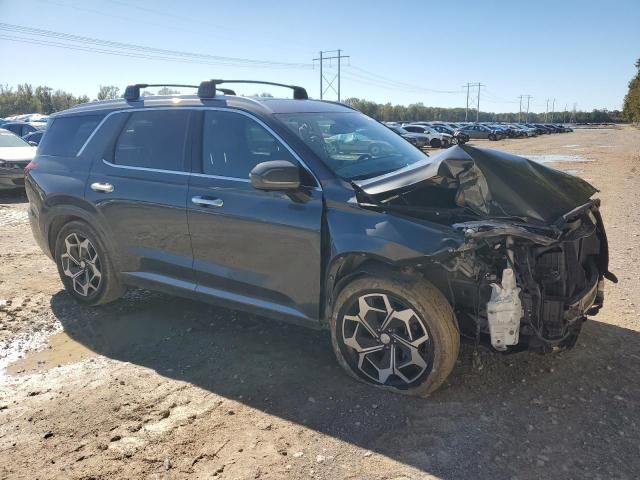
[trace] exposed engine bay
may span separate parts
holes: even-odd
[[[459,246],[429,257],[419,267],[425,277],[441,289],[453,306],[463,335],[488,341],[496,349],[502,351],[529,349],[541,352],[548,352],[573,346],[587,315],[595,315],[604,302],[604,279],[618,281],[608,270],[608,248],[605,230],[599,211],[599,200],[590,198],[598,191],[587,182],[579,178],[520,157],[492,150],[460,146],[430,158],[430,162],[367,181],[358,182],[359,200],[362,206],[447,226],[464,235],[464,242]]]

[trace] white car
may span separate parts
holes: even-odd
[[[438,148],[447,148],[452,145],[453,136],[449,134],[437,132],[432,128],[427,125],[421,124],[403,124],[402,128],[413,133],[421,133],[429,136],[429,142],[431,147]]]
[[[37,149],[10,131],[6,130],[0,128],[0,190],[10,190],[24,187],[24,169],[27,165],[34,157]]]

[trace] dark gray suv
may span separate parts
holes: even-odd
[[[373,385],[408,394],[425,395],[440,386],[455,365],[462,333],[502,351],[526,349],[548,352],[572,346],[587,315],[595,314],[603,303],[603,278],[616,279],[608,270],[607,240],[592,186],[581,179],[506,153],[462,145],[430,158],[383,125],[342,104],[309,100],[304,88],[292,87],[294,99],[246,98],[219,86],[232,81],[204,81],[194,96],[140,96],[141,83],[127,88],[124,99],[84,104],[54,115],[33,161],[25,171],[33,234],[44,251],[55,261],[68,293],[83,304],[101,305],[119,298],[127,286],[147,288],[236,308],[272,318],[329,330],[338,361],[353,377]],[[363,130],[379,149],[349,139]]]

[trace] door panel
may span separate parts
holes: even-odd
[[[192,266],[193,259],[187,221],[186,206],[189,174],[187,170],[185,149],[188,144],[189,120],[193,112],[173,109],[140,111],[131,113],[105,154],[105,159],[94,162],[85,195],[94,205],[111,236],[111,244],[119,269],[131,280],[144,277],[151,278],[160,283],[171,282],[184,286],[186,281],[195,290],[195,284]]]
[[[256,190],[247,182],[202,176],[192,176],[189,191],[188,216],[194,255],[194,267],[198,283],[198,291],[216,296],[247,296],[237,301],[255,303],[258,307],[317,320],[320,291],[320,230],[323,204],[320,191],[310,189],[308,199],[300,204],[282,192],[264,192]],[[218,201],[222,206],[205,206],[191,202],[193,196]]]
[[[291,196],[283,192],[267,192],[254,189],[248,180],[250,170],[258,163],[270,160],[285,160],[298,163],[294,155],[272,131],[252,117],[229,111],[205,111],[203,117],[202,140],[193,155],[193,173],[190,179],[187,208],[194,258],[194,268],[198,284],[197,291],[203,294],[226,299],[233,304],[252,306],[261,313],[273,316],[284,316],[301,321],[317,321],[320,297],[322,193],[319,189],[303,187],[303,191]]]
[[[88,186],[98,183],[111,185],[114,190],[110,192],[94,191],[91,187],[87,188],[86,197],[93,203],[111,232],[113,237],[113,244],[122,272],[150,272],[180,278],[193,278],[192,267],[192,254],[186,215],[186,206],[188,175],[125,168],[104,162],[98,162],[91,171]]]

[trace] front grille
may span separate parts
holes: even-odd
[[[22,170],[28,165],[29,161],[28,160],[26,161],[6,161],[4,167],[2,168],[7,168],[11,169]]]

